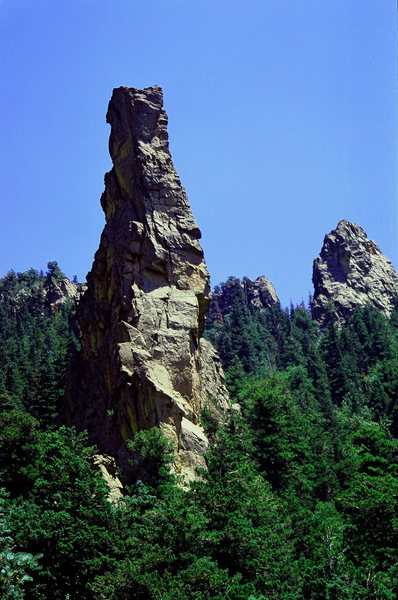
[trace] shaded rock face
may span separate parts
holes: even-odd
[[[328,305],[332,304],[339,324],[343,324],[346,317],[352,313],[356,306],[369,303],[382,311],[386,316],[390,316],[393,306],[394,297],[398,294],[398,276],[390,261],[384,256],[374,241],[368,239],[366,233],[361,227],[346,220],[338,222],[337,228],[325,236],[324,243],[319,257],[314,260],[313,269],[314,296],[311,307],[312,317],[322,325],[326,324],[328,316]]]
[[[266,276],[260,276],[254,282],[247,278],[244,279],[244,285],[247,299],[249,304],[255,309],[270,308],[276,305],[279,305],[279,299],[272,283]]]
[[[61,281],[49,284],[46,287],[46,301],[53,306],[62,304],[71,299],[76,300],[78,299],[80,292],[80,286],[75,284],[66,277],[63,277]]]
[[[118,463],[125,467],[128,457],[125,442],[139,430],[159,425],[174,443],[176,450],[175,470],[191,478],[195,466],[204,466],[203,452],[207,449],[207,440],[199,421],[201,409],[207,398],[202,381],[208,382],[203,373],[200,341],[210,300],[209,276],[199,241],[201,234],[191,212],[186,195],[174,167],[168,145],[167,117],[163,107],[162,90],[157,86],[141,90],[123,87],[114,90],[107,113],[107,121],[111,126],[109,146],[114,168],[105,176],[105,190],[100,201],[107,219],[92,269],[87,278],[88,287],[78,307],[78,319],[82,334],[82,349],[70,370],[67,397],[67,420],[89,431],[90,438],[105,453],[115,457]],[[228,407],[221,366],[213,364],[212,387],[220,393],[218,408],[221,412]]]

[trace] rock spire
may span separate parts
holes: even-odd
[[[128,457],[125,442],[139,430],[159,425],[174,444],[176,449],[175,470],[189,477],[194,476],[194,466],[204,466],[203,454],[209,444],[200,423],[200,411],[212,396],[221,412],[228,408],[228,396],[223,384],[222,368],[216,352],[205,343],[202,351],[200,341],[210,300],[209,276],[199,241],[201,234],[191,212],[185,191],[175,170],[169,150],[166,113],[163,107],[162,89],[155,86],[141,90],[123,87],[114,90],[107,112],[107,121],[111,126],[109,146],[113,167],[105,177],[105,190],[101,198],[106,223],[91,271],[87,278],[88,287],[78,307],[78,319],[82,334],[81,352],[70,369],[67,399],[68,421],[88,430],[91,440],[123,466],[127,464]]]
[[[369,303],[382,311],[386,316],[390,316],[393,306],[394,299],[398,294],[398,276],[390,261],[383,254],[375,242],[368,239],[364,230],[358,225],[342,219],[335,229],[325,236],[323,246],[319,256],[314,261],[313,272],[314,296],[311,309],[313,318],[324,325],[327,319],[328,307],[332,306],[335,312],[338,323],[342,324],[347,316],[352,313],[355,307]]]

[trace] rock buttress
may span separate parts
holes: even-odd
[[[78,307],[78,319],[82,334],[81,352],[70,367],[67,397],[67,420],[81,429],[87,429],[91,440],[105,453],[114,456],[120,465],[126,466],[128,458],[125,442],[139,430],[159,425],[176,446],[175,470],[192,478],[195,466],[204,466],[203,454],[208,443],[200,424],[200,411],[206,399],[203,381],[200,343],[210,299],[209,276],[199,241],[201,234],[191,212],[185,191],[174,168],[168,144],[167,116],[163,108],[162,90],[155,86],[141,90],[123,87],[114,90],[107,112],[107,121],[111,126],[109,146],[113,167],[105,177],[105,190],[101,198],[106,223],[91,271],[87,278],[87,289]],[[228,404],[223,385],[222,372],[213,368],[213,389],[219,391],[219,409],[226,410]]]
[[[311,309],[312,315],[321,325],[325,325],[331,307],[335,313],[338,322],[341,326],[347,317],[352,313],[356,306],[369,303],[379,309],[389,318],[393,307],[394,299],[398,294],[398,276],[390,261],[385,256],[374,241],[368,239],[364,230],[358,225],[342,219],[335,229],[325,236],[323,246],[319,256],[314,261],[313,272],[314,296]]]

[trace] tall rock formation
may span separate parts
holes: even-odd
[[[70,370],[67,397],[67,420],[89,431],[90,438],[104,452],[115,457],[118,463],[125,467],[128,457],[125,442],[139,430],[159,425],[174,443],[176,449],[175,470],[189,477],[193,476],[195,466],[204,466],[203,454],[208,443],[199,421],[201,409],[209,401],[216,402],[221,413],[228,408],[228,397],[223,384],[223,373],[217,354],[206,346],[208,356],[203,360],[200,341],[210,300],[209,276],[199,241],[201,234],[191,212],[185,191],[174,168],[168,144],[167,116],[163,108],[162,90],[156,86],[141,90],[123,87],[114,90],[107,112],[107,121],[111,126],[109,146],[114,168],[105,176],[105,190],[100,201],[107,219],[92,269],[87,278],[88,287],[78,307],[78,318],[82,334],[82,350]]]
[[[375,242],[368,239],[364,230],[358,225],[342,219],[335,229],[325,236],[323,246],[319,257],[314,260],[313,269],[314,296],[311,309],[313,318],[324,325],[327,319],[329,305],[332,305],[339,324],[344,323],[346,317],[353,312],[356,306],[370,303],[383,312],[386,316],[390,316],[392,310],[394,298],[398,295],[398,276],[390,261],[384,256]]]

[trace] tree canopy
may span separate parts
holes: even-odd
[[[70,350],[79,343],[73,302],[64,302],[56,312],[46,301],[45,288],[63,275],[56,262],[49,263],[47,276],[32,269],[26,273],[10,273],[0,281],[0,434],[0,597],[33,600],[121,600],[125,598],[163,600],[308,600],[372,599],[391,600],[397,595],[397,538],[396,515],[397,477],[398,310],[388,320],[373,307],[358,307],[342,330],[331,321],[321,332],[303,304],[285,311],[278,306],[259,310],[247,305],[240,280],[233,277],[220,286],[210,310],[206,333],[221,355],[226,371],[226,379],[234,406],[225,425],[216,425],[204,410],[203,426],[209,430],[210,448],[206,456],[207,469],[198,473],[198,480],[184,486],[172,472],[172,449],[158,428],[140,432],[130,441],[132,485],[124,491],[124,496],[116,505],[108,502],[109,491],[95,464],[96,448],[89,445],[86,435],[62,425],[59,419],[64,390],[64,376]]]

